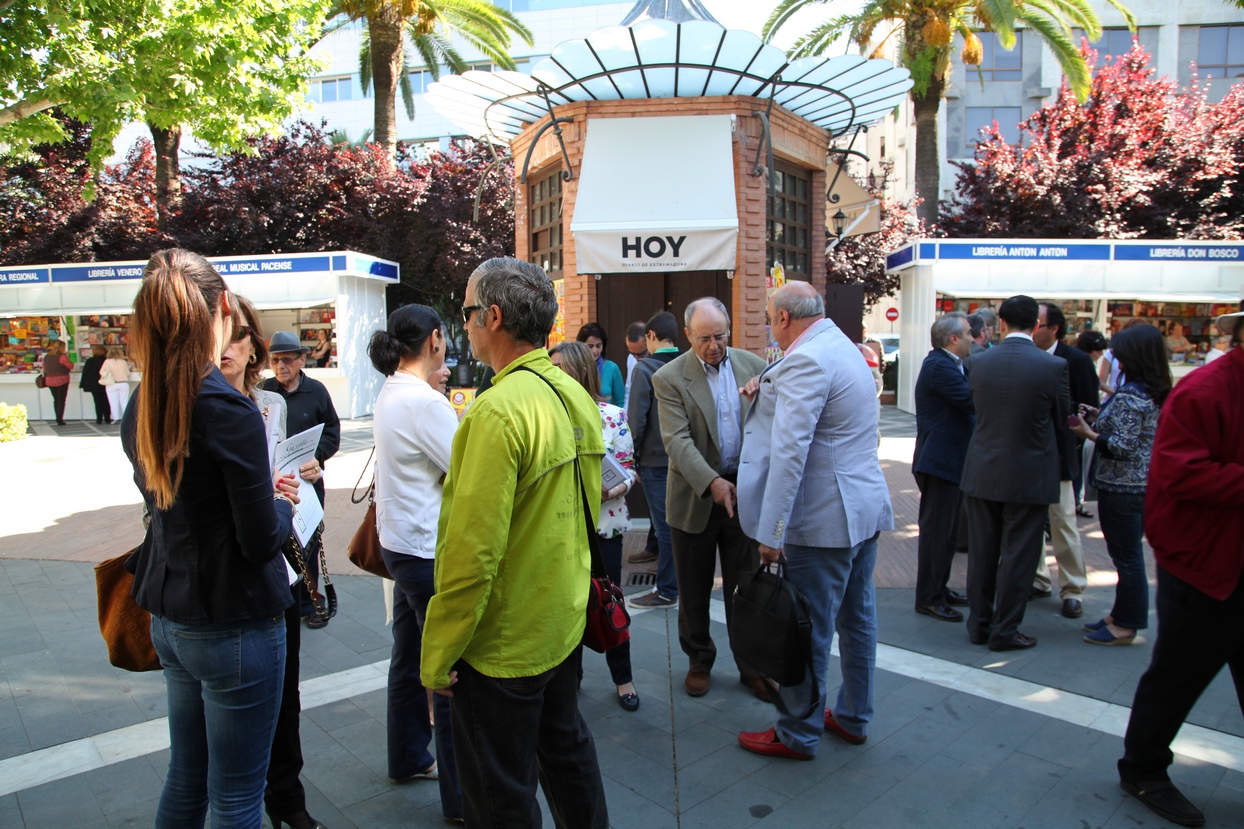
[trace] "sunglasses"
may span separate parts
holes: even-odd
[[[477,305],[473,305],[471,306],[463,306],[462,311],[463,323],[467,325],[470,321],[471,314],[476,311],[484,310],[489,306]]]
[[[269,360],[273,364],[292,365],[302,358],[302,355],[279,356],[271,355]]]
[[[235,343],[239,342],[251,335],[251,328],[248,326],[240,326],[234,330],[232,342]]]

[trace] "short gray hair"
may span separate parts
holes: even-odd
[[[985,325],[995,330],[998,328],[998,315],[990,308],[981,308],[975,312],[982,320]]]
[[[714,297],[703,297],[692,301],[686,307],[684,314],[684,324],[688,329],[695,312],[703,305],[714,307],[724,315],[729,325],[730,319],[730,314],[726,307],[721,301]]]
[[[944,348],[949,344],[951,335],[962,335],[964,330],[961,323],[968,321],[967,315],[957,311],[947,313],[937,319],[931,327],[931,340],[933,349]]]
[[[824,301],[818,292],[810,296],[798,295],[793,291],[779,291],[773,296],[774,311],[783,310],[787,311],[791,319],[801,319],[824,316]]]
[[[503,329],[517,341],[529,343],[537,347],[544,346],[555,321],[558,307],[554,286],[544,270],[536,265],[509,257],[499,257],[484,261],[472,274],[476,304],[486,308],[496,304],[501,309]],[[476,313],[476,327],[484,327],[483,313]]]

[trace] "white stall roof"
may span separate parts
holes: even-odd
[[[1036,297],[1128,299],[1182,302],[1236,302],[1244,286],[1244,244],[1233,242],[1172,240],[928,239],[921,238],[887,256],[887,273],[898,273],[915,266],[932,266],[934,291],[956,297],[1003,298],[1022,292]]]
[[[648,18],[632,25],[602,28],[583,39],[563,42],[533,67],[531,77],[517,72],[472,72],[448,76],[430,86],[428,94],[436,110],[471,135],[505,142],[548,114],[548,107],[579,101],[740,95],[769,98],[836,136],[879,119],[901,102],[912,85],[909,73],[884,60],[847,55],[789,60],[783,52],[748,31],[727,29],[707,20],[680,23]]]
[[[577,272],[598,274],[655,270],[670,271],[727,270],[735,269],[738,226],[732,154],[731,116],[727,115],[622,119],[592,119],[588,124],[580,182],[571,229],[576,239]],[[669,152],[674,147],[694,152]]]
[[[349,251],[218,257],[208,257],[233,290],[249,298],[259,309],[272,308],[307,307],[337,300],[342,276],[389,282],[400,280],[400,266],[394,262]],[[130,311],[146,261],[126,261],[0,267],[0,316],[55,314],[120,313]]]

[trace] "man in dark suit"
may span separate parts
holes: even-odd
[[[1031,336],[1039,324],[1037,301],[1021,294],[1007,299],[999,310],[1003,343],[973,357],[969,382],[977,419],[968,450],[961,483],[969,517],[968,630],[970,640],[996,651],[1033,647],[1037,640],[1019,632],[1037,565],[1044,547],[1043,528],[1049,505],[1059,500],[1060,480],[1057,426],[1065,422],[1071,408],[1067,363],[1037,348]]]
[[[733,596],[739,574],[759,567],[759,544],[744,533],[738,516],[736,487],[742,440],[742,425],[752,401],[740,391],[767,367],[764,360],[746,351],[727,347],[731,325],[726,307],[713,297],[694,300],[684,311],[685,333],[692,348],[660,368],[652,377],[668,464],[666,503],[679,595],[678,620],[680,645],[691,663],[683,684],[689,696],[701,696],[709,691],[716,648],[710,633],[710,606],[718,555],[720,559],[727,629],[731,626]],[[770,688],[760,675],[736,657],[741,680],[760,700],[771,701]]]
[[[937,319],[931,329],[932,351],[926,356],[915,386],[917,435],[912,469],[921,494],[919,513],[918,569],[915,602],[915,611],[943,621],[960,622],[964,616],[953,606],[967,606],[967,598],[947,587],[962,513],[960,483],[965,457],[975,423],[974,404],[963,364],[973,344],[968,316],[954,311]]]
[[[1079,618],[1082,614],[1082,598],[1087,582],[1081,542],[1076,521],[1074,482],[1079,475],[1081,464],[1081,445],[1064,420],[1057,424],[1060,468],[1060,498],[1049,510],[1050,535],[1054,554],[1059,566],[1061,611],[1066,618]],[[1034,343],[1054,356],[1066,360],[1068,367],[1071,401],[1074,413],[1080,404],[1097,408],[1099,383],[1091,358],[1085,353],[1062,342],[1066,332],[1066,318],[1058,307],[1050,303],[1039,303],[1039,325],[1033,336]],[[1050,595],[1052,584],[1046,557],[1041,555],[1031,595],[1042,598]]]

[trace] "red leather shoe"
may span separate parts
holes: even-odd
[[[743,748],[761,755],[800,760],[812,760],[814,755],[798,752],[786,746],[777,738],[774,727],[762,732],[741,732],[738,736],[738,741]]]
[[[864,736],[857,736],[846,731],[833,717],[831,709],[824,709],[824,725],[825,729],[831,731],[852,745],[860,745],[865,743],[868,737]]]

